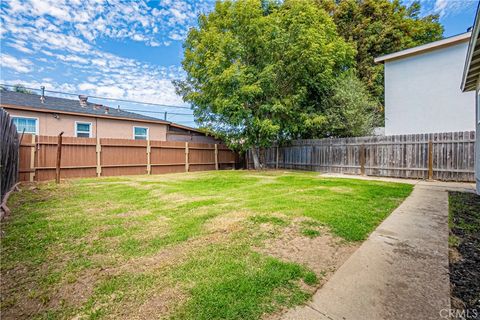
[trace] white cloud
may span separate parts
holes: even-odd
[[[12,21],[17,21],[44,31],[62,31],[69,30],[64,39],[50,38],[50,34],[46,34],[43,40],[50,42],[56,46],[64,44],[64,40],[73,40],[74,49],[81,47],[81,43],[71,37],[82,37],[90,42],[102,37],[122,39],[130,39],[143,42],[147,45],[167,44],[169,39],[177,39],[178,35],[185,36],[189,28],[196,23],[198,14],[210,10],[213,6],[214,0],[199,0],[195,1],[177,0],[159,0],[154,7],[149,6],[145,0],[134,1],[122,0],[91,0],[77,1],[55,0],[27,0],[23,1],[12,0],[2,3],[2,14],[6,22],[7,31],[14,32],[15,30],[11,28]],[[171,38],[172,34],[176,38]]]
[[[123,97],[124,93],[124,91],[123,89],[118,87],[119,86],[97,86],[95,89],[96,94],[100,96],[117,97]]]
[[[475,8],[478,4],[478,0],[421,0],[422,9],[422,13],[426,15],[431,14],[438,14],[442,18],[446,17],[452,14],[455,14],[467,9],[471,8]],[[414,0],[405,0],[404,3],[411,4]]]
[[[8,54],[3,53],[0,55],[0,59],[2,68],[8,68],[20,73],[27,73],[31,71],[32,69],[32,63],[30,60],[26,59],[20,59],[12,56]]]
[[[91,83],[82,83],[78,85],[78,89],[82,91],[86,91],[93,90],[96,88],[96,85]]]
[[[57,55],[53,54],[54,56],[63,61],[68,62],[75,62],[83,64],[87,64],[89,63],[89,59],[76,55],[72,54],[68,55],[64,55],[58,54]]]
[[[29,54],[33,53],[33,50],[32,50],[25,45],[27,44],[23,41],[20,40],[15,42],[9,43],[8,42],[8,46],[12,47],[21,52]]]
[[[77,86],[67,83],[59,83],[47,78],[42,79],[42,81],[28,80],[23,79],[25,78],[17,78],[15,79],[3,80],[4,83],[9,85],[22,84],[29,88],[37,89],[32,91],[39,93],[41,86],[45,86],[47,90],[50,90],[66,92],[75,92]],[[64,97],[72,98],[70,96],[64,95]]]
[[[2,30],[9,46],[29,55],[29,59],[21,59],[12,55],[2,55],[2,64],[8,64],[8,68],[24,74],[24,79],[2,79],[8,83],[21,83],[38,88],[44,84],[47,89],[75,93],[82,93],[93,96],[103,96],[171,105],[186,105],[176,93],[171,80],[184,77],[183,70],[179,66],[163,67],[120,56],[101,50],[96,43],[99,38],[127,39],[142,42],[149,46],[169,45],[171,40],[180,40],[184,38],[189,27],[195,23],[198,12],[211,6],[212,0],[193,1],[189,3],[183,0],[174,1],[162,0],[155,4],[159,7],[152,9],[143,1],[136,2],[119,0],[87,0],[83,1],[65,0],[11,0],[2,3],[0,7]]]

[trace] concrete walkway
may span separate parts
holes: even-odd
[[[307,305],[295,308],[285,314],[280,318],[297,320],[316,319],[340,320],[415,319],[440,319],[439,311],[450,306],[450,285],[448,271],[448,190],[471,191],[474,184],[428,182],[413,180],[397,180],[403,182],[415,184],[413,192],[369,237],[353,255],[342,265],[328,282],[318,291]],[[338,177],[390,181],[396,179],[381,179],[362,177],[334,175]]]

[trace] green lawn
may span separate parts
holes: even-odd
[[[255,250],[269,239],[277,237],[297,219],[303,219],[300,236],[316,238],[324,228],[347,243],[362,241],[411,191],[411,185],[347,179],[323,179],[316,173],[286,172],[217,171],[197,173],[73,180],[57,186],[52,183],[24,186],[22,191],[13,195],[8,203],[13,213],[1,226],[4,233],[1,250],[1,309],[3,317],[51,319],[76,317],[80,319],[153,317],[179,319],[258,319],[265,313],[300,304],[312,295],[305,287],[314,287],[321,276],[298,263],[283,261]]]

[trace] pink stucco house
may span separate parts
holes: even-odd
[[[80,95],[78,100],[67,99],[34,94],[0,90],[0,107],[5,109],[13,119],[19,132],[30,133],[40,135],[56,136],[63,131],[65,136],[78,137],[134,139],[168,141],[185,141],[209,143],[218,143],[218,141],[197,129],[181,125],[117,108],[113,108],[88,102],[88,97]]]

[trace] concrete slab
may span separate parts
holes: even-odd
[[[472,184],[449,184],[414,180],[415,186],[412,193],[370,236],[361,246],[337,271],[333,276],[314,296],[311,302],[306,306],[294,308],[283,315],[282,319],[376,320],[385,319],[439,319],[441,310],[450,307],[450,285],[448,271],[448,190],[472,190]],[[393,181],[382,177],[381,181]]]

